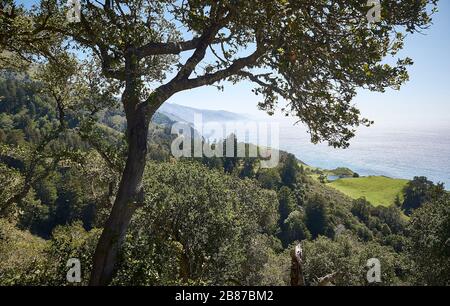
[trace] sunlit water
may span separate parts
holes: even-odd
[[[278,123],[280,130],[279,145],[280,149],[287,151],[296,155],[299,159],[312,166],[328,169],[339,167],[347,167],[363,176],[372,175],[382,175],[390,177],[411,179],[415,176],[426,176],[432,181],[445,183],[447,189],[450,189],[450,127],[445,128],[383,129],[376,126],[359,130],[356,137],[351,142],[351,146],[347,149],[335,149],[324,144],[315,145],[310,143],[310,139],[304,128],[283,121]],[[246,139],[255,144],[254,134]]]
[[[376,127],[360,130],[356,137],[351,141],[351,145],[347,150],[330,148],[325,144],[314,145],[309,142],[309,137],[302,128],[285,125],[280,126],[280,148],[294,154],[301,160],[310,165],[328,169],[339,167],[348,167],[362,175],[383,175],[396,178],[404,178],[411,179],[415,176],[426,176],[434,182],[444,182],[448,189],[450,186],[450,128],[429,130],[408,130],[378,129]]]

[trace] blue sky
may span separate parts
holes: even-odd
[[[403,86],[400,91],[388,90],[384,93],[376,93],[360,90],[358,95],[354,101],[361,110],[363,115],[375,121],[377,126],[384,127],[423,127],[450,126],[450,1],[442,0],[439,4],[439,11],[433,18],[433,26],[423,34],[410,35],[406,40],[405,47],[399,55],[404,57],[408,56],[413,59],[415,64],[409,69],[410,81]],[[183,92],[173,97],[169,102],[200,108],[222,110],[259,115],[263,115],[256,107],[258,99],[251,91],[252,85],[246,82],[236,85],[225,85],[225,92],[220,92],[216,89],[211,87],[196,89],[189,92]]]
[[[450,0],[441,0],[439,4],[439,11],[433,18],[434,25],[423,34],[410,35],[406,40],[405,47],[399,56],[412,58],[415,63],[409,70],[410,76],[410,81],[402,87],[401,91],[388,90],[384,93],[376,93],[360,90],[354,102],[361,110],[363,115],[376,122],[377,126],[392,127],[423,127],[450,126]],[[251,91],[253,85],[247,81],[236,85],[226,84],[224,93],[213,87],[205,87],[178,94],[170,99],[170,102],[198,108],[221,110],[250,114],[254,116],[265,117],[264,113],[257,110],[258,98]],[[28,5],[36,1],[16,1]]]

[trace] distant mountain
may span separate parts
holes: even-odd
[[[159,110],[159,112],[165,115],[174,121],[184,121],[190,123],[194,123],[194,115],[198,114],[202,115],[203,122],[214,122],[239,121],[248,120],[248,117],[244,115],[226,111],[220,110],[210,110],[198,109],[194,108],[171,103],[165,103]]]
[[[201,114],[203,122],[216,122],[239,121],[248,120],[249,118],[244,115],[242,115],[226,111],[219,111],[198,109],[179,105],[166,103],[158,110],[152,118],[152,122],[159,125],[170,126],[177,122],[184,122],[193,125],[194,118],[194,114]],[[105,125],[122,132],[126,130],[126,120],[125,115],[122,109],[110,109],[100,112],[100,122],[104,123]]]
[[[173,125],[176,122],[181,120],[175,120],[164,113],[157,111],[152,118],[152,123],[160,125],[169,126]]]

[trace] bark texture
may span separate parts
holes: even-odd
[[[298,244],[291,252],[291,286],[305,286],[305,281],[303,271],[302,260],[303,262],[303,254],[301,244]]]
[[[106,223],[95,252],[93,269],[90,281],[90,285],[107,285],[112,279],[120,248],[123,242],[134,211],[144,199],[144,191],[142,185],[142,180],[145,167],[147,148],[148,123],[143,114],[136,114],[136,120],[128,131],[128,137],[129,143],[128,156],[125,168],[123,172],[117,195],[110,215]]]
[[[134,212],[139,205],[143,203],[144,199],[144,192],[142,183],[146,160],[149,123],[152,115],[143,106],[139,99],[139,80],[136,76],[137,67],[135,58],[132,51],[126,59],[126,70],[127,72],[125,89],[123,94],[122,99],[127,121],[127,133],[128,151],[127,160],[124,168],[116,197],[111,212],[103,230],[94,255],[93,266],[90,281],[90,286],[101,286],[108,285],[113,278],[120,249],[124,241],[127,230]]]

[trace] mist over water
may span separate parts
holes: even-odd
[[[430,127],[390,127],[374,125],[368,128],[364,127],[358,130],[355,137],[350,141],[350,147],[346,149],[336,149],[325,143],[315,145],[310,142],[310,137],[305,126],[295,124],[290,119],[277,119],[273,120],[256,120],[251,123],[238,121],[230,122],[230,126],[236,128],[238,140],[264,146],[275,147],[293,154],[302,161],[311,166],[326,169],[334,169],[338,167],[347,167],[364,177],[372,175],[406,179],[412,179],[416,176],[424,176],[436,183],[441,182],[445,184],[446,189],[450,189],[450,125]],[[206,139],[213,140],[222,139],[234,131],[231,129],[226,132],[219,129],[220,133],[213,136],[208,134],[203,135]],[[272,128],[269,126],[276,127],[279,131],[279,137],[275,144],[270,142]],[[250,126],[258,126],[258,130],[269,133],[270,137],[258,137],[257,130],[245,129]]]
[[[450,189],[450,127],[434,128],[419,128],[401,129],[372,127],[359,130],[348,149],[335,149],[324,144],[312,145],[305,128],[300,126],[294,126],[286,122],[280,122],[280,149],[290,152],[309,165],[327,169],[339,167],[348,167],[362,175],[382,175],[397,178],[411,179],[415,176],[426,176],[432,181],[445,183],[447,189]]]

